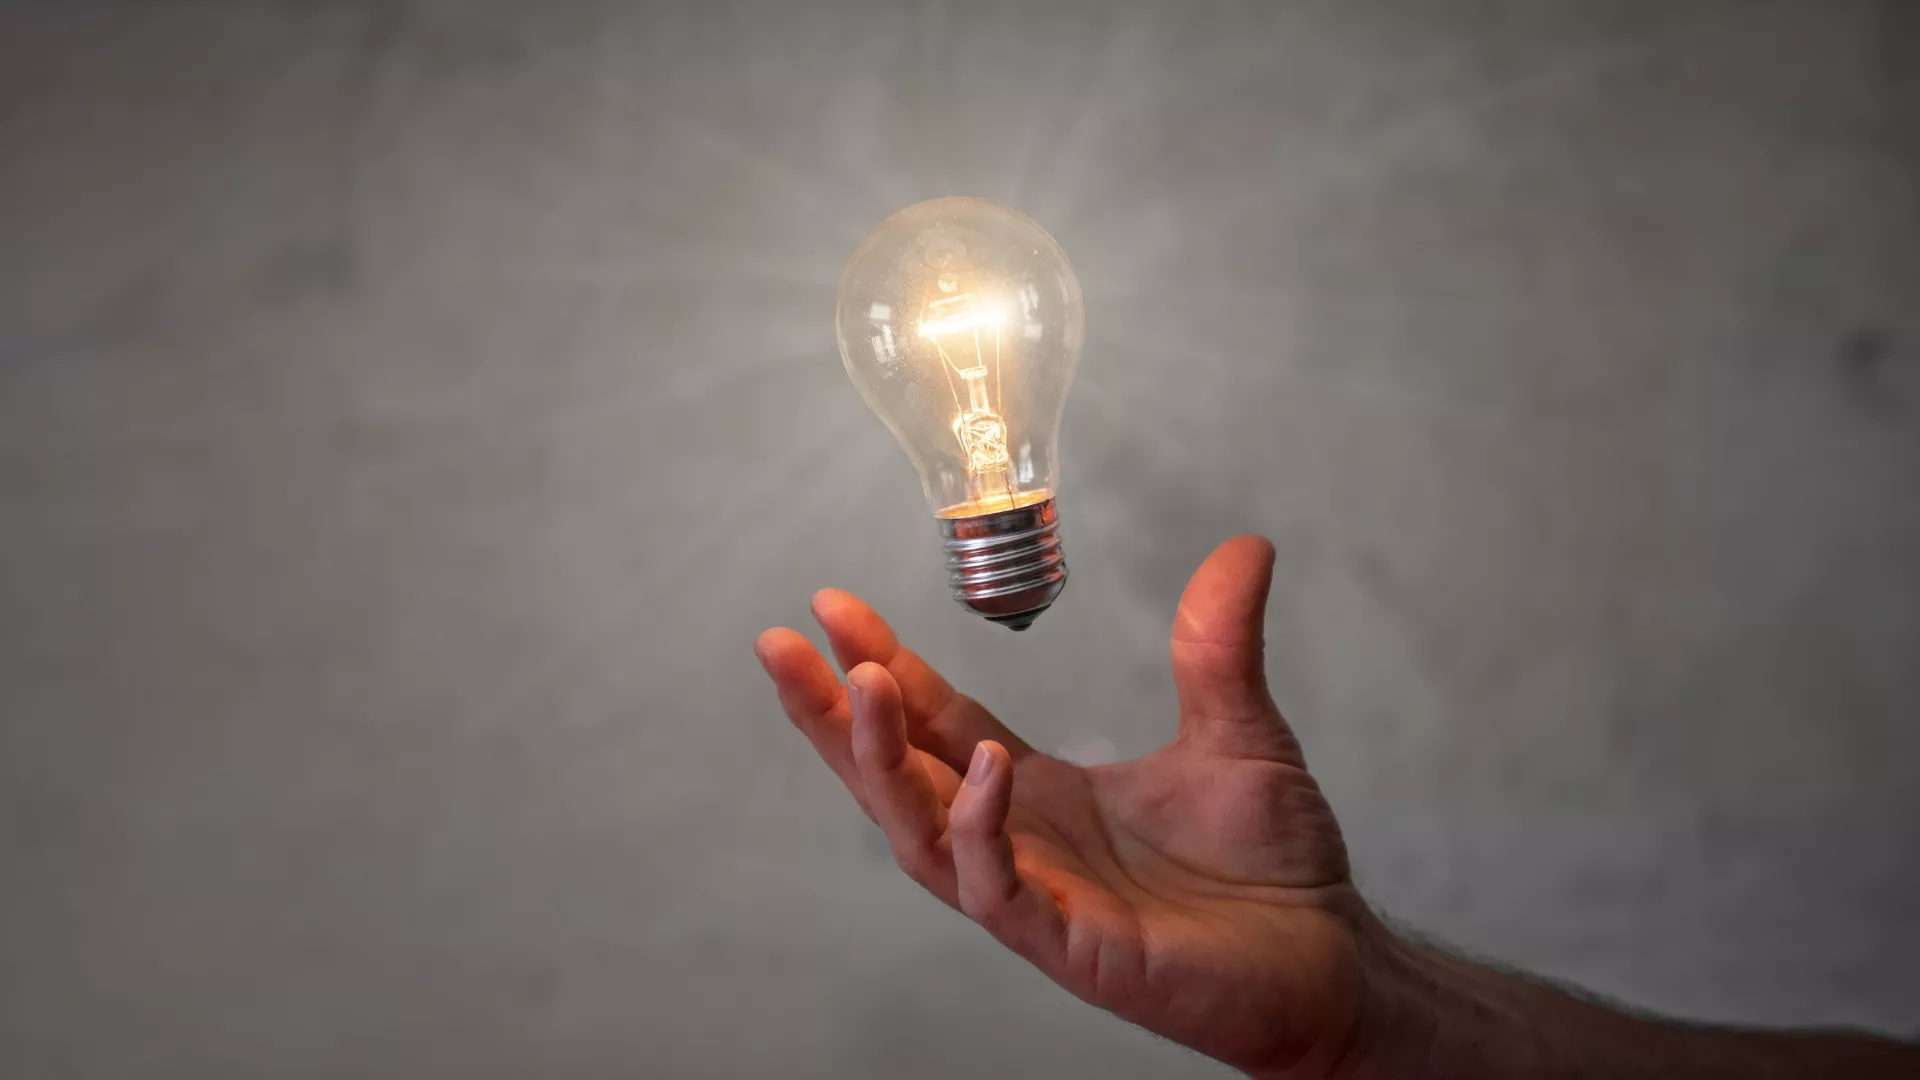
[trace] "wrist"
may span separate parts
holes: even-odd
[[[1580,992],[1476,964],[1401,937],[1368,911],[1354,921],[1363,987],[1353,1033],[1331,1065],[1314,1073],[1315,1080],[1544,1080],[1646,1075],[1703,1080],[1762,1080],[1838,1075],[1866,1078],[1915,1075],[1920,1048],[1860,1033],[1741,1031],[1659,1021],[1595,1001]]]
[[[1358,933],[1365,984],[1362,1012],[1351,1050],[1328,1080],[1448,1080],[1455,1078],[1525,1077],[1538,1078],[1563,1075],[1549,1031],[1568,1020],[1568,1012],[1598,1014],[1606,1022],[1638,1023],[1568,997],[1557,989],[1477,965],[1397,934],[1370,912]]]
[[[1371,911],[1365,911],[1356,926],[1356,942],[1361,961],[1363,989],[1359,1017],[1349,1049],[1329,1075],[1329,1080],[1363,1080],[1424,1075],[1423,1065],[1432,1060],[1439,1027],[1442,973],[1438,968],[1444,958],[1400,936]]]
[[[1425,1069],[1413,1066],[1430,1059],[1435,1041],[1441,996],[1436,965],[1443,957],[1397,935],[1355,895],[1353,905],[1341,915],[1349,926],[1359,974],[1357,1004],[1340,1031],[1302,1058],[1278,1069],[1255,1069],[1248,1074],[1256,1080],[1373,1080],[1390,1077],[1400,1080],[1427,1075]]]
[[[1395,934],[1375,916],[1360,938],[1367,989],[1354,1048],[1329,1080],[1436,1080],[1514,1078],[1533,1080],[1638,1074],[1647,1060],[1671,1063],[1684,1059],[1684,1033],[1595,1003],[1534,979],[1483,966]]]

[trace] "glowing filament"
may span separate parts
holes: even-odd
[[[953,430],[965,453],[970,484],[977,496],[992,488],[1003,488],[1011,495],[1008,473],[1007,425],[993,405],[1000,388],[1002,306],[992,300],[969,293],[938,297],[927,304],[918,328],[919,336],[933,343],[947,368],[956,411]],[[954,275],[943,275],[938,284],[947,293],[958,287]],[[994,394],[988,394],[988,375],[992,376]],[[960,387],[965,389],[964,404]]]
[[[1006,445],[1005,427],[1000,418],[990,413],[978,413],[966,412],[955,420],[954,429],[967,455],[969,472],[978,475],[997,469],[1003,469],[1011,462]]]

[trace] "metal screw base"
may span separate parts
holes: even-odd
[[[955,600],[988,619],[1017,631],[1026,629],[1061,594],[1067,577],[1054,500],[1049,499],[1033,505],[971,517],[937,519],[943,538],[952,590]]]

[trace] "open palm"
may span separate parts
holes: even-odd
[[[798,633],[781,627],[764,632],[755,646],[788,715],[884,832],[903,871],[1070,991],[1135,1023],[1245,1070],[1314,1077],[1333,1074],[1358,1037],[1363,906],[1352,885],[1339,828],[1266,688],[1261,630],[1274,553],[1264,539],[1244,537],[1222,544],[1193,575],[1175,616],[1171,649],[1181,717],[1174,740],[1146,758],[1084,769],[1035,751],[896,640],[883,619],[847,592],[818,593],[813,607],[848,678],[844,687],[824,658]]]

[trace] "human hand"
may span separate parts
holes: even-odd
[[[1340,1074],[1360,1053],[1364,964],[1374,923],[1353,885],[1338,826],[1264,680],[1262,625],[1275,554],[1266,540],[1242,536],[1218,547],[1192,576],[1175,614],[1170,653],[1179,703],[1178,732],[1165,747],[1134,761],[1084,769],[1038,752],[899,643],[884,620],[854,596],[832,589],[816,594],[813,610],[848,678],[844,688],[824,658],[799,633],[780,627],[763,632],[755,645],[786,713],[886,835],[901,869],[1071,992],[1136,1024],[1251,1073],[1318,1078]]]

